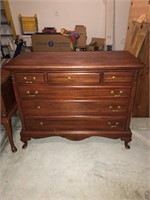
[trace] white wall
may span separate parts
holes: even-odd
[[[125,49],[124,48],[125,42],[127,29],[128,23],[129,12],[130,8],[130,4],[131,0],[115,0],[115,20],[114,37],[114,49],[119,50]]]
[[[91,43],[90,42],[92,37],[96,37],[105,38],[105,10],[106,0],[9,0],[11,10],[16,30],[17,34],[21,35],[19,19],[18,17],[20,13],[23,16],[32,16],[37,13],[39,30],[40,31],[46,26],[55,26],[58,32],[62,29],[60,28],[65,28],[69,30],[74,30],[75,25],[82,25],[86,26],[87,30],[87,44]],[[122,48],[122,44],[126,35],[126,29],[127,25],[128,15],[129,0],[116,0],[116,6],[115,29],[116,27],[115,34],[116,34],[115,39],[116,44],[115,45],[116,49]],[[121,28],[119,31],[119,25]],[[120,14],[121,11],[121,16]]]

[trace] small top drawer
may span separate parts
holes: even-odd
[[[98,85],[100,81],[100,77],[99,73],[48,73],[48,83],[52,84],[53,85]]]
[[[42,73],[15,73],[15,81],[18,83],[28,84],[37,83],[44,83],[44,74]]]
[[[133,79],[133,73],[131,72],[104,72],[104,83],[131,83]]]

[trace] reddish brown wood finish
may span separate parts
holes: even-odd
[[[13,137],[12,129],[11,120],[12,115],[17,111],[17,106],[13,89],[12,82],[10,74],[10,72],[5,70],[1,70],[1,125],[2,123],[6,130],[6,131],[10,144],[12,152],[16,152],[17,150],[17,149],[14,144]]]
[[[21,133],[21,139],[24,143],[23,148],[27,147],[27,141],[32,138],[39,138],[51,136],[59,136],[74,140],[79,140],[94,136],[99,136],[123,140],[126,148],[130,148],[128,144],[131,140],[132,134],[130,130],[130,123],[135,91],[139,72],[143,65],[140,61],[127,52],[123,51],[114,51],[110,52],[61,52],[41,53],[34,52],[21,54],[4,67],[12,71],[14,88],[23,127]]]

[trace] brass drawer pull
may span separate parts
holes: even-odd
[[[24,77],[24,80],[26,80],[25,84],[26,83],[33,83],[33,82],[28,80],[27,82],[27,78],[28,77]],[[36,77],[31,78],[34,80],[36,80]]]
[[[119,123],[120,122],[115,122],[111,123],[113,122],[108,122],[108,125],[112,128],[118,127]]]
[[[113,112],[119,112],[119,111],[121,107],[121,106],[118,105],[115,109],[113,106],[109,106],[110,110]]]
[[[121,90],[118,92],[116,92],[112,90],[111,93],[113,95],[116,97],[122,96],[120,95],[124,92]]]
[[[28,91],[26,92],[29,97],[33,97],[37,95],[37,94],[40,92],[36,91],[32,93],[29,92],[31,91]]]

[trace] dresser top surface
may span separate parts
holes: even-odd
[[[14,70],[32,70],[37,69],[41,70],[60,69],[98,69],[111,67],[112,69],[117,68],[131,68],[129,67],[135,68],[139,68],[143,67],[143,64],[136,58],[128,52],[126,51],[99,51],[97,52],[27,52],[23,53],[11,60],[10,61],[6,66],[5,64],[5,68],[13,71]]]

